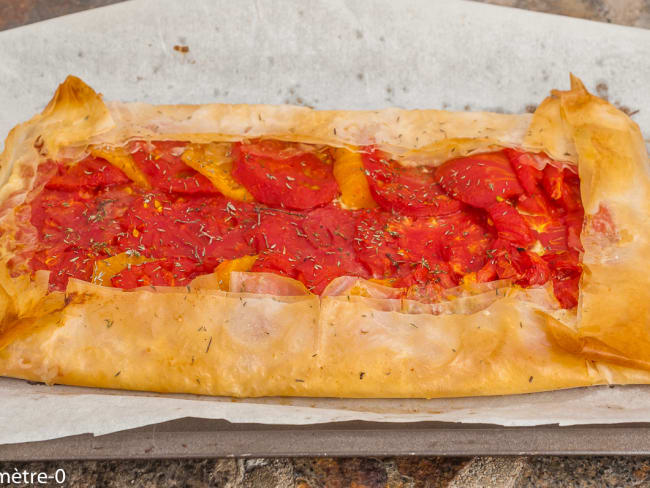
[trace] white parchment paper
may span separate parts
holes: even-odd
[[[540,102],[552,88],[567,88],[569,71],[581,77],[590,89],[633,112],[646,137],[650,132],[650,31],[461,1],[328,0],[216,1],[135,0],[0,33],[0,137],[44,107],[56,87],[68,74],[78,75],[109,99],[161,103],[292,103],[324,108],[355,109],[391,107],[522,112]],[[519,396],[436,400],[263,399],[234,401],[222,398],[139,393],[33,384],[0,377],[0,443],[33,441],[89,432],[97,435],[187,416],[224,419],[234,422],[301,424],[351,420],[399,422],[431,420],[515,425],[650,422],[650,387],[589,388]]]

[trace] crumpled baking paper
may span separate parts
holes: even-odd
[[[648,138],[650,131],[650,110],[647,87],[650,81],[650,31],[461,1],[377,0],[371,3],[348,0],[311,1],[197,0],[190,2],[167,0],[134,0],[0,33],[0,135],[44,108],[57,85],[70,73],[79,76],[110,100],[162,103],[294,103],[325,109],[362,109],[390,107],[519,112],[531,110],[554,88],[567,88],[569,71],[581,77],[589,89],[627,109]],[[650,422],[650,387],[596,387],[517,396],[429,400],[263,399],[251,400],[142,393],[57,386],[32,385],[20,380],[0,378],[0,443],[34,441],[90,432],[98,435],[183,417],[218,418],[233,422],[299,424],[353,420],[408,422],[428,420],[516,425]]]
[[[428,400],[281,398],[241,399],[187,395],[172,395],[59,386],[31,385],[21,380],[2,378],[0,385],[2,412],[0,416],[0,443],[29,442],[91,432],[99,435],[185,417],[224,419],[234,423],[292,424],[297,425],[358,420],[373,422],[411,422],[430,421],[493,424],[508,426],[525,426],[555,424],[564,425],[649,422],[650,387],[640,386],[593,387],[541,393],[519,395]]]

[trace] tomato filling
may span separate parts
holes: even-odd
[[[405,167],[394,161],[387,155],[373,148],[369,148],[362,154],[363,161],[371,193],[374,199],[383,209],[410,216],[432,216],[449,214],[460,210],[461,206],[459,201],[449,197],[435,180],[433,168],[421,167]]]
[[[162,141],[148,144],[142,143],[136,144],[132,153],[132,157],[137,166],[143,171],[153,188],[170,193],[183,194],[215,194],[219,193],[212,183],[205,177],[186,165],[181,158],[186,144],[182,142]]]
[[[336,200],[341,192],[332,171],[336,152],[332,148],[275,141],[251,141],[232,144],[226,156],[233,179],[254,197],[254,201],[240,201],[224,196],[205,175],[186,165],[182,159],[187,143],[168,142],[136,142],[127,147],[134,163],[148,181],[147,189],[134,183],[123,172],[100,157],[89,157],[73,165],[59,164],[41,192],[31,202],[31,223],[38,230],[39,243],[28,259],[33,270],[50,270],[50,289],[63,291],[70,277],[128,289],[151,285],[185,286],[198,276],[211,273],[222,263],[248,256],[251,271],[277,273],[300,281],[317,295],[338,276],[355,276],[402,289],[404,297],[436,302],[446,289],[469,283],[507,279],[523,287],[539,286],[551,281],[555,295],[564,308],[574,307],[578,301],[580,237],[583,217],[578,178],[570,167],[564,167],[544,156],[510,149],[450,160],[438,167],[406,167],[372,146],[362,150],[362,172],[367,176],[369,196],[378,206],[356,210],[345,209]]]
[[[306,210],[327,204],[338,195],[339,189],[333,174],[331,159],[327,153],[317,153],[289,144],[269,140],[256,143],[238,143],[233,145],[233,152],[235,163],[232,173],[233,177],[251,193],[256,201],[272,207]]]

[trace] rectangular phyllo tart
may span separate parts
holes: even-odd
[[[320,111],[294,106],[238,105],[157,106],[106,102],[82,81],[69,76],[42,114],[11,131],[1,157],[0,220],[0,371],[2,375],[52,383],[144,390],[240,396],[431,397],[519,393],[607,383],[650,383],[650,281],[646,267],[650,250],[648,159],[640,130],[626,115],[590,93],[574,77],[570,91],[554,91],[533,114],[513,115],[426,110]]]

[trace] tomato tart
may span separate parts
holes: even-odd
[[[553,91],[532,114],[515,115],[428,110],[320,111],[294,106],[205,104],[160,106],[106,101],[78,78],[68,77],[43,112],[10,132],[0,159],[0,375],[56,384],[232,396],[431,397],[509,394],[602,384],[650,383],[650,222],[650,167],[641,131],[624,113],[589,93],[576,77],[569,91]]]

